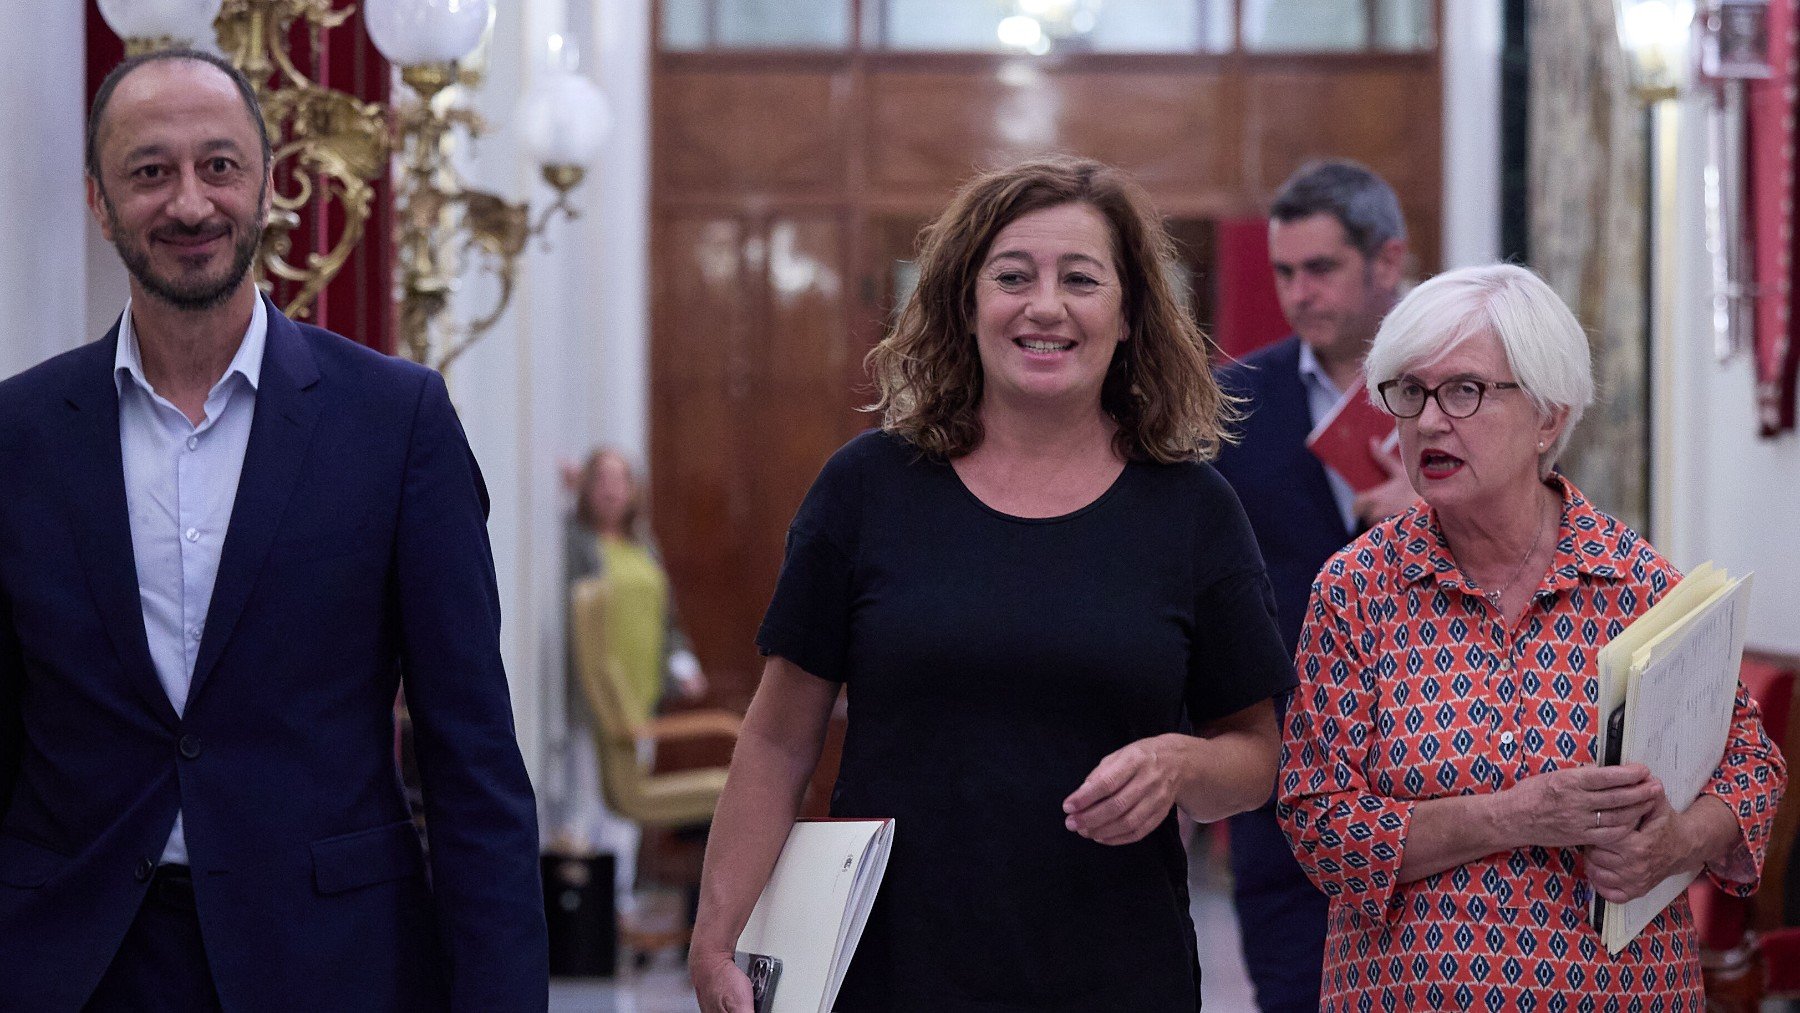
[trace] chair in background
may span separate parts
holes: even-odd
[[[628,692],[622,670],[607,650],[606,629],[612,590],[604,577],[589,577],[572,585],[569,624],[575,675],[593,716],[603,799],[611,811],[646,828],[700,827],[710,822],[726,779],[727,767],[717,766],[655,773],[647,761],[655,746],[682,741],[713,738],[735,743],[742,721],[735,712],[719,709],[685,711],[634,721],[626,701]],[[657,933],[629,925],[621,926],[620,942],[641,956],[669,947],[685,948],[689,928],[684,924],[677,929]],[[696,890],[698,881],[681,885]]]
[[[1800,928],[1783,925],[1788,870],[1800,817],[1800,795],[1791,784],[1778,812],[1758,894],[1746,899],[1728,895],[1702,876],[1688,890],[1701,945],[1708,1013],[1757,1013],[1764,998],[1800,998]],[[1792,778],[1796,745],[1800,747],[1800,707],[1794,706],[1800,675],[1792,664],[1747,655],[1741,669],[1741,680],[1759,706],[1766,729],[1788,759]]]

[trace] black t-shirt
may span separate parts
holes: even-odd
[[[758,638],[760,649],[848,687],[849,722],[832,814],[896,817],[894,848],[880,893],[836,1007],[842,1012],[1191,1011],[1199,1004],[1199,965],[1186,888],[1186,860],[1172,816],[1135,845],[1103,846],[1065,829],[1061,803],[1106,755],[1133,741],[1222,717],[1292,688],[1295,676],[1275,626],[1271,595],[1248,523],[1228,486],[1208,464],[1128,464],[1113,486],[1088,507],[1054,519],[1011,518],[980,503],[947,464],[927,459],[899,436],[869,431],[839,450],[823,469],[790,527],[785,564]]]

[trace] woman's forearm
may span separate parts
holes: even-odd
[[[1691,858],[1677,863],[1680,868],[1710,869],[1721,878],[1743,882],[1755,881],[1757,870],[1748,850],[1743,847],[1743,836],[1736,818],[1728,805],[1716,795],[1702,793],[1686,810],[1675,817],[1680,837],[1687,845]]]
[[[730,952],[735,944],[773,868],[802,803],[804,791],[816,766],[837,688],[829,686],[797,669],[775,677],[776,659],[771,659],[770,669],[748,713],[734,753],[726,785],[715,812],[707,847],[692,949]],[[773,678],[810,680],[821,685],[804,687],[800,699],[771,684]]]
[[[1280,741],[1272,704],[1266,701],[1200,729],[1199,737],[1177,734],[1160,736],[1155,740],[1159,748],[1166,747],[1178,751],[1180,776],[1175,799],[1181,810],[1197,822],[1213,822],[1264,804],[1272,793],[1280,755]]]
[[[1497,852],[1510,850],[1520,844],[1502,812],[1502,794],[1479,794],[1446,797],[1422,801],[1414,806],[1401,855],[1398,877],[1400,883],[1413,882]]]

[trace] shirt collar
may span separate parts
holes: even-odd
[[[217,391],[234,373],[242,376],[253,390],[258,388],[268,329],[268,312],[264,301],[260,295],[255,299],[251,320],[227,369],[213,390]],[[153,391],[144,372],[139,343],[132,325],[131,304],[129,297],[120,320],[114,366],[115,380],[122,395],[126,381],[134,382],[147,392]]]
[[[1325,370],[1311,346],[1302,340],[1299,348],[1298,371],[1303,383],[1311,382],[1319,386],[1334,398],[1341,398],[1344,392],[1339,389]]]
[[[1539,592],[1554,593],[1577,584],[1585,577],[1613,581],[1622,579],[1638,547],[1638,537],[1625,526],[1594,508],[1569,478],[1554,472],[1545,482],[1563,498],[1555,552],[1546,581]],[[1428,506],[1403,513],[1382,526],[1391,526],[1402,582],[1411,584],[1433,579],[1447,589],[1460,589],[1468,582],[1451,556],[1435,510]]]

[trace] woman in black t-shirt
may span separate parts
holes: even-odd
[[[869,355],[884,426],[849,443],[828,462],[791,525],[781,578],[757,641],[769,660],[743,729],[711,835],[690,967],[703,1011],[751,1013],[748,981],[732,964],[733,946],[775,861],[815,763],[840,685],[848,688],[849,722],[832,814],[896,818],[894,847],[883,886],[835,1007],[841,1011],[1171,1013],[1199,1008],[1199,966],[1173,807],[1206,822],[1258,805],[1271,791],[1279,744],[1271,698],[1294,685],[1258,552],[1237,499],[1209,465],[1231,407],[1212,382],[1200,335],[1164,277],[1170,243],[1140,190],[1119,172],[1091,161],[1053,157],[986,174],[969,183],[921,237],[919,282],[891,335]]]

